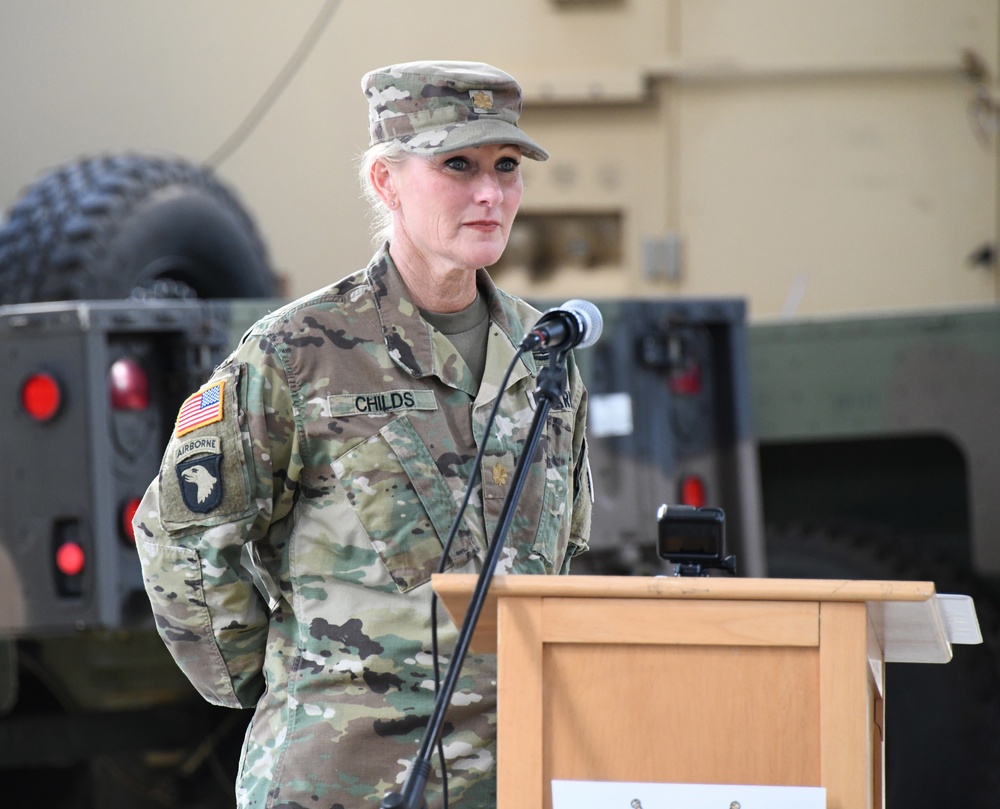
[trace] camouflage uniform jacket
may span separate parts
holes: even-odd
[[[183,405],[157,480],[150,487],[134,521],[144,578],[160,634],[179,665],[206,700],[225,706],[255,708],[241,760],[237,794],[239,807],[370,807],[403,782],[433,703],[428,578],[435,571],[479,442],[488,441],[480,479],[450,553],[450,572],[478,572],[533,416],[536,360],[530,353],[520,358],[504,392],[493,432],[482,435],[497,386],[536,310],[495,288],[484,270],[477,276],[491,313],[484,381],[478,387],[449,340],[422,319],[383,247],[366,269],[262,319],[206,385]],[[584,438],[587,394],[571,359],[567,396],[553,407],[507,538],[501,569],[508,573],[563,574],[589,535],[591,499]],[[495,657],[468,655],[445,722],[451,805],[483,807],[495,803]],[[442,617],[439,650],[446,660],[458,632]],[[426,793],[430,803],[440,792],[434,775]]]

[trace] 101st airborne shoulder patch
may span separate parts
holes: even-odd
[[[183,501],[192,512],[206,514],[216,508],[222,501],[222,466],[221,439],[216,436],[203,436],[186,443],[175,450],[175,467]]]

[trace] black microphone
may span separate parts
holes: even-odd
[[[596,343],[602,331],[603,319],[600,310],[591,302],[579,298],[567,302],[560,307],[551,309],[545,312],[521,343],[522,350],[530,350],[541,347],[551,350],[566,351],[575,347],[586,348]]]

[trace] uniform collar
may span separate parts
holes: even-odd
[[[421,315],[389,254],[387,242],[373,258],[368,268],[368,276],[388,352],[394,361],[414,377],[436,376],[453,387],[465,389],[470,385],[465,364],[458,358],[450,341],[427,322]],[[499,381],[515,353],[525,332],[512,303],[497,289],[486,271],[481,269],[477,271],[477,284],[489,307],[491,322],[483,389],[487,379]],[[535,373],[535,362],[530,353],[521,359],[510,380],[514,381]],[[495,382],[490,397],[496,394]]]

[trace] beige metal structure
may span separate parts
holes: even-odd
[[[253,5],[231,0],[137,4],[122,0],[82,4],[15,2],[0,6],[0,72],[6,124],[0,131],[0,205],[8,206],[34,177],[54,164],[94,152],[137,150],[208,159],[238,127],[323,12],[330,14],[302,68],[244,142],[219,168],[256,216],[292,295],[303,293],[363,264],[371,251],[352,161],[365,144],[365,109],[358,78],[374,65],[419,58],[483,59],[504,67],[523,80],[527,107],[524,124],[554,155],[548,164],[526,167],[527,190],[522,219],[497,279],[513,291],[530,296],[747,295],[751,317],[986,302],[996,300],[998,65],[997,0],[847,0],[804,4],[790,0],[513,0],[501,4],[442,0],[374,6],[355,0]]]

